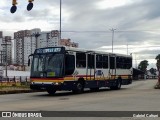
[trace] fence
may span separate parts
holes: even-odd
[[[30,77],[26,76],[12,76],[8,77],[1,77],[0,80],[0,86],[29,86],[30,82]]]

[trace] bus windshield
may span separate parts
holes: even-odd
[[[62,77],[63,75],[63,67],[64,55],[62,54],[42,54],[40,55],[36,55],[34,56],[32,65],[31,70],[31,77]]]

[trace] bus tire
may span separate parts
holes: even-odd
[[[111,86],[110,89],[113,90],[117,90],[121,89],[122,80],[121,79],[117,79],[116,81],[116,85],[115,86]]]
[[[51,88],[47,89],[48,94],[50,95],[54,95],[56,91],[56,89],[52,89]]]
[[[73,93],[78,93],[78,94],[83,92],[84,90],[84,82],[82,81],[78,81],[76,84],[76,89],[72,90]]]

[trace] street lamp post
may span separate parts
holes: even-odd
[[[138,53],[134,53],[135,55],[135,68],[138,69],[137,64],[137,55],[136,54]]]
[[[127,45],[127,56],[128,54],[128,43]]]
[[[8,75],[7,74],[7,60],[8,62],[7,55],[7,41],[5,39],[6,49],[6,60],[5,58],[6,62],[5,66],[6,68],[6,72],[5,70],[6,74],[6,79]]]
[[[62,28],[61,24],[62,12],[62,0],[60,0],[60,38],[59,38],[61,41],[61,26]]]
[[[6,50],[5,51],[5,70],[6,78],[8,75],[7,74],[7,70],[8,60],[7,49],[7,45],[11,45],[12,44],[7,44],[7,40],[5,40],[5,44],[1,44],[4,45]]]
[[[112,31],[112,54],[113,52],[113,47],[114,37],[114,33],[116,29],[113,28],[109,30]]]
[[[8,74],[7,76],[7,72],[8,58],[7,50],[8,48],[7,47],[8,45],[11,46],[13,45],[9,43],[6,43],[12,40],[15,40],[13,39],[8,39],[8,40],[4,38],[3,39],[4,43],[1,45],[4,45],[6,50],[5,50],[3,55],[6,55],[4,56],[5,58],[4,57],[5,63],[5,74],[7,79]],[[10,60],[10,62],[11,62],[11,61]]]

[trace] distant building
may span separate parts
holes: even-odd
[[[71,47],[76,47],[77,48],[78,47],[78,43],[71,42],[71,39],[61,39],[59,45]]]
[[[73,47],[78,47],[78,43],[71,42],[71,40],[69,39],[63,39],[59,40],[60,36],[59,37],[59,32],[58,30],[54,30],[47,32],[41,31],[40,29],[36,28],[37,29],[27,30],[22,30],[14,33],[14,40],[15,38],[14,45],[15,50],[14,59],[15,59],[14,62],[15,64],[23,66],[27,65],[28,61],[28,56],[34,52],[36,48],[52,47],[57,46],[61,46],[61,45]]]
[[[57,30],[53,30],[49,32],[41,32],[41,33],[38,38],[38,44],[37,42],[38,46],[37,44],[38,48],[49,47],[58,46],[59,44],[59,31]]]
[[[2,48],[3,37],[3,33],[4,32],[0,31],[0,65],[2,65],[3,61],[3,55],[4,51],[3,53]]]
[[[50,47],[54,46],[58,46],[58,41],[59,37],[58,33],[59,33],[57,30],[49,32],[41,32],[41,30],[39,29],[34,29],[30,30],[25,30],[19,31],[14,33],[14,37],[15,41],[14,44],[15,52],[14,56],[15,62],[13,63],[16,63],[18,65],[23,65],[21,66],[27,65],[28,61],[28,56],[34,52],[36,48]]]
[[[12,62],[12,47],[11,36],[7,36],[3,37],[3,33],[4,32],[0,31],[0,65],[5,65],[7,61],[7,63],[9,66]],[[7,54],[7,58],[6,56]]]
[[[7,60],[6,62],[6,58],[5,61],[2,63],[7,62],[8,66],[9,65],[12,64],[12,43],[11,38],[12,40],[11,36],[5,36],[2,43],[3,49],[2,47],[3,51],[2,49],[3,53],[2,52],[3,56],[5,53],[5,57],[7,52]]]
[[[14,35],[14,40],[15,38],[14,45],[14,52],[15,50],[14,59],[15,60],[14,63],[15,63],[22,66],[26,65],[28,60],[28,54],[29,56],[32,52],[32,48],[34,51],[35,47],[35,43],[32,43],[31,32],[30,30],[20,30],[22,31],[15,32]]]

